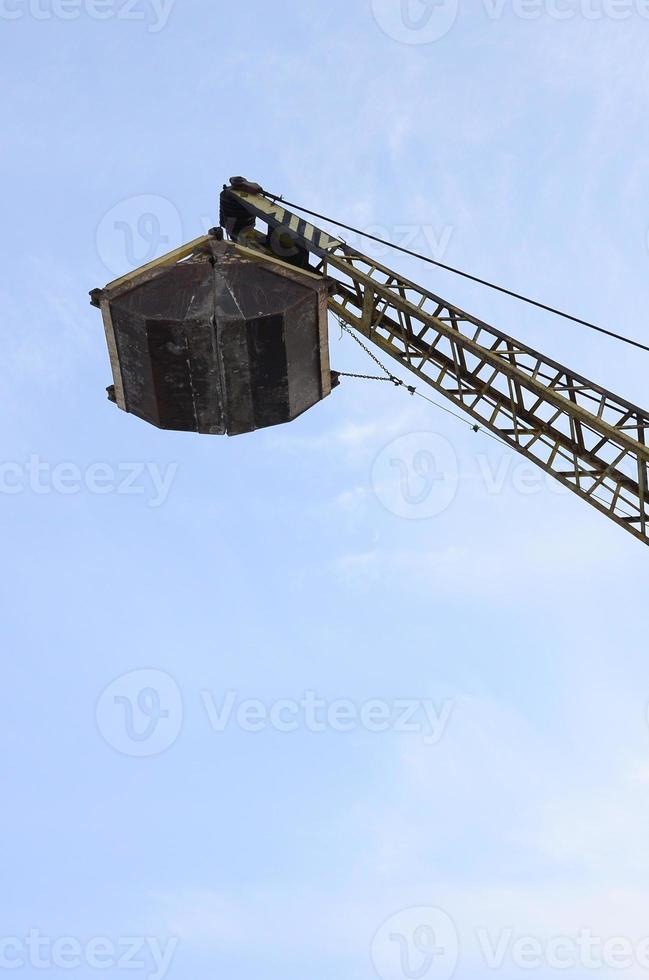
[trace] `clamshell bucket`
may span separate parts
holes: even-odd
[[[332,384],[328,348],[327,317],[328,284],[323,278],[233,244],[208,236],[91,294],[102,311],[113,374],[109,395],[120,408],[162,429],[235,435],[293,420],[331,393]]]

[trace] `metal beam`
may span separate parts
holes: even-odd
[[[317,271],[335,281],[330,310],[504,442],[639,539],[649,544],[649,448],[646,441],[649,413],[475,317],[352,248],[264,196],[227,189],[240,204],[269,227],[263,247],[290,261],[290,242],[318,257]]]

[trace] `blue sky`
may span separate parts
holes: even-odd
[[[560,955],[573,957],[570,976],[591,976],[583,951],[585,929],[598,941],[600,976],[642,977],[649,863],[649,665],[646,658],[646,557],[643,546],[575,498],[559,492],[488,438],[388,385],[349,381],[293,425],[231,440],[161,432],[119,412],[104,396],[110,373],[99,316],[87,303],[87,291],[216,224],[221,183],[241,173],[292,199],[402,242],[647,342],[649,17],[643,0],[396,2],[265,3],[1,0],[3,274],[0,289],[4,409],[1,481],[3,681],[0,691],[0,731],[4,745],[0,911],[0,970],[28,976],[213,978],[347,980],[502,976],[556,976]],[[475,313],[641,405],[646,403],[646,356],[397,255],[394,266]],[[332,365],[343,370],[372,369],[363,354],[331,324]],[[428,487],[411,467],[420,450],[435,456],[445,479]],[[405,465],[414,505],[391,459]]]

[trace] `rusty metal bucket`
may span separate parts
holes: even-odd
[[[209,236],[90,294],[102,311],[113,374],[109,395],[120,408],[162,429],[235,435],[293,420],[328,395],[332,386],[328,349],[327,310],[328,285],[323,278]]]

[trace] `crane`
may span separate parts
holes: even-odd
[[[208,251],[211,267],[232,270],[229,248],[236,249],[240,268],[263,270],[268,285],[270,272],[282,274],[286,289],[312,289],[317,293],[320,310],[324,305],[349,330],[443,396],[476,427],[482,427],[644,543],[649,544],[649,479],[648,412],[512,337],[362,253],[292,210],[283,200],[244,178],[233,178],[221,194],[221,228],[90,295],[102,310],[116,384],[111,396],[121,407],[147,418],[143,411],[127,406],[123,363],[119,364],[115,306],[117,296],[149,282],[161,268],[183,268],[187,279],[187,261],[203,261]],[[248,418],[232,431],[243,431],[292,418],[329,393],[339,378],[324,371],[318,396],[302,392],[290,414],[269,414],[255,423]],[[200,387],[193,380],[193,412],[205,402],[208,376],[203,374]],[[317,335],[319,358],[325,369],[329,359],[326,339],[321,328]],[[268,352],[256,387],[263,393],[269,389]],[[230,377],[241,380],[242,362],[230,354]],[[225,315],[221,298],[211,312],[212,324]],[[265,335],[256,332],[252,346],[260,358]],[[167,383],[173,374],[179,392],[178,367],[166,366],[164,376]],[[185,362],[205,363],[205,347],[201,358],[184,353]],[[224,346],[236,344],[223,326]],[[189,428],[185,422],[174,419],[169,428]],[[196,431],[227,431],[217,425]],[[221,381],[225,386],[224,369],[221,363]],[[225,296],[222,284],[215,293]],[[166,346],[172,349],[176,333]]]

